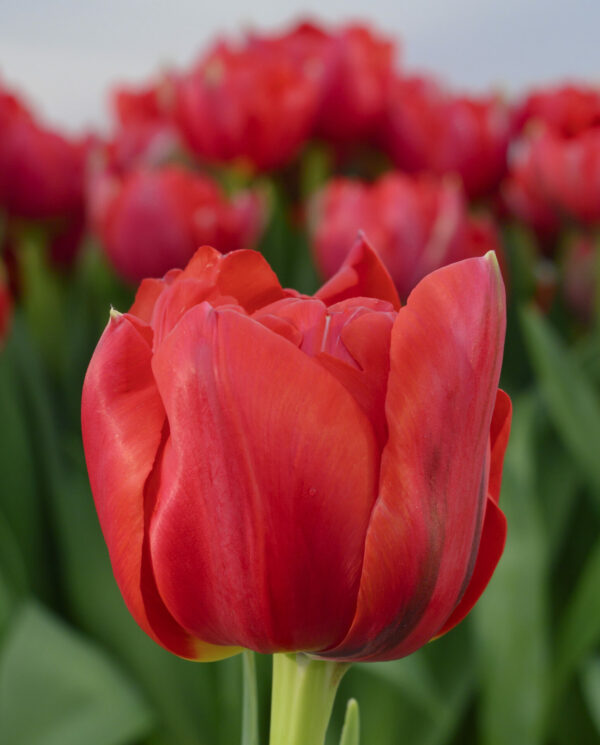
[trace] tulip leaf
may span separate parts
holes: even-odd
[[[505,551],[488,587],[473,614],[481,664],[480,742],[485,745],[513,745],[520,742],[535,745],[542,742],[549,666],[549,648],[547,636],[546,559],[545,536],[537,502],[534,467],[534,426],[537,416],[535,399],[522,397],[514,402],[513,426],[505,460],[500,504],[507,517],[508,533]]]
[[[540,458],[538,473],[538,492],[540,496],[539,504],[542,511],[550,561],[555,561],[568,534],[577,505],[578,494],[584,479],[577,464],[563,446],[553,429],[543,427],[546,431],[537,448]]]
[[[347,704],[344,722],[340,740],[340,745],[359,745],[360,731],[360,722],[358,702],[354,699],[350,699]]]
[[[554,683],[554,695],[557,700],[561,698],[563,689],[570,677],[584,658],[600,640],[600,540],[598,540],[593,550],[587,559],[562,619],[557,635]]]
[[[41,607],[32,603],[24,606],[13,621],[0,663],[0,740],[5,745],[125,745],[148,734],[153,724],[150,711],[136,689],[100,648],[92,645]]]
[[[21,385],[22,380],[17,351],[24,330],[15,317],[12,336],[0,355],[0,468],[2,486],[0,493],[0,512],[5,523],[5,531],[9,531],[18,545],[25,569],[28,586],[43,597],[48,584],[48,562],[45,555],[44,517],[39,498],[40,486],[43,482],[40,472],[40,466],[32,439],[34,419],[27,408],[28,398]]]
[[[600,735],[600,656],[596,655],[588,660],[584,666],[581,673],[581,684],[583,696],[587,704],[589,713],[599,735]]]
[[[247,650],[241,655],[243,668],[243,689],[242,712],[242,730],[241,745],[259,745],[258,710],[258,696],[256,676],[256,664],[254,652]]]
[[[594,489],[596,496],[600,501],[600,459],[597,454],[600,441],[600,402],[590,382],[573,355],[538,311],[529,308],[522,311],[522,323],[531,361],[540,381],[550,415],[564,443],[579,463]]]
[[[590,718],[589,703],[584,697],[579,685],[572,685],[567,687],[562,695],[560,700],[551,713],[553,714],[549,720],[550,725],[551,743],[558,745],[598,745],[598,733],[594,721]]]

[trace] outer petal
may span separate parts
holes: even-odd
[[[437,635],[442,635],[458,624],[471,610],[487,586],[503,552],[506,539],[507,526],[505,516],[497,505],[499,495],[503,461],[510,430],[512,407],[510,399],[504,391],[498,390],[490,431],[491,451],[491,460],[487,501],[483,529],[475,566],[469,583],[460,601]]]
[[[378,460],[372,427],[358,405],[338,381],[285,338],[238,312],[212,308],[206,302],[187,313],[154,355],[153,369],[171,427],[171,440],[165,455],[160,494],[151,526],[151,549],[159,590],[171,612],[181,625],[215,644],[238,644],[264,652],[319,648],[333,644],[345,634],[354,613],[367,525],[376,493]]]
[[[363,659],[391,659],[407,655],[431,639],[442,626],[463,593],[473,570],[482,525],[487,489],[486,455],[493,407],[500,370],[505,323],[504,292],[494,255],[453,264],[426,277],[412,293],[406,307],[401,309],[392,331],[391,364],[386,405],[389,439],[382,458],[380,489],[369,527],[356,615],[345,640],[336,648],[322,652],[327,657]]]
[[[316,292],[315,297],[330,305],[349,298],[362,296],[381,299],[390,302],[397,311],[400,307],[400,301],[394,283],[378,255],[370,245],[364,235],[360,233],[357,241],[337,273]]]
[[[145,490],[152,473],[164,430],[165,412],[152,377],[151,366],[151,331],[133,317],[122,316],[111,320],[95,351],[84,382],[82,404],[82,432],[90,481],[100,522],[108,548],[115,577],[127,606],[137,622],[152,638],[171,651],[184,657],[211,659],[230,655],[230,650],[203,645],[181,628],[168,613],[158,594],[146,556],[145,523]]]

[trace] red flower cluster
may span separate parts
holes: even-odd
[[[282,288],[261,254],[245,251],[223,255],[207,246],[198,250],[185,270],[142,282],[131,312],[111,318],[91,361],[83,389],[82,428],[90,481],[117,582],[133,617],[152,638],[180,656],[207,660],[227,656],[244,647],[262,652],[299,651],[342,660],[381,660],[403,657],[454,626],[468,613],[487,584],[503,549],[506,527],[498,502],[503,456],[510,424],[510,401],[498,386],[505,324],[504,291],[494,256],[467,260],[434,272],[420,283],[402,308],[390,278],[370,247],[360,242],[340,271],[312,298]]]
[[[392,172],[371,185],[339,178],[331,182],[312,200],[310,219],[316,263],[325,277],[331,277],[342,264],[358,232],[362,230],[380,256],[393,279],[401,297],[406,298],[415,286],[425,275],[447,264],[474,256],[481,256],[492,250],[501,251],[493,223],[485,218],[469,217],[465,196],[458,181],[449,179],[441,181],[432,176],[414,177]]]

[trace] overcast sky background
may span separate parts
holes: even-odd
[[[276,0],[214,0],[210,3],[193,0],[0,0],[0,74],[7,84],[20,88],[46,121],[76,131],[85,126],[98,126],[107,122],[107,93],[115,81],[141,82],[165,64],[187,65],[218,33],[234,34],[244,28],[278,29],[296,19],[307,16],[335,23],[360,18],[402,42],[403,67],[426,69],[438,74],[453,86],[478,92],[494,86],[515,93],[539,83],[576,79],[600,83],[600,0],[372,0],[368,3],[351,0],[307,0],[303,2]]]

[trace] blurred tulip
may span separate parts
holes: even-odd
[[[582,322],[588,323],[593,319],[596,293],[599,284],[598,255],[597,245],[592,237],[584,234],[578,234],[573,236],[568,240],[562,263],[563,277],[563,288],[566,304]]]
[[[551,130],[565,137],[575,136],[591,128],[600,126],[600,89],[583,85],[570,84],[561,87],[536,90],[530,93],[518,109],[516,117],[520,127],[536,122],[544,124]]]
[[[174,73],[166,73],[155,82],[139,88],[119,87],[115,88],[112,94],[112,106],[117,125],[108,145],[107,157],[111,166],[119,171],[125,171],[137,166],[146,165],[156,166],[172,160],[183,148],[181,138],[175,123],[175,99],[176,79]]]
[[[371,185],[343,179],[334,180],[315,196],[309,209],[313,248],[317,265],[325,277],[333,276],[343,262],[358,232],[363,231],[381,258],[391,275],[402,298],[406,298],[415,285],[428,273],[447,264],[466,258],[483,255],[490,250],[500,251],[500,244],[493,225],[489,220],[469,218],[465,197],[459,183],[450,179],[440,180],[430,176],[414,177],[396,173],[383,176],[379,181]]]
[[[71,141],[54,132],[39,125],[13,95],[0,88],[0,204],[10,215],[33,219],[45,219],[72,213],[81,209],[83,204],[83,185],[86,151],[86,143],[82,141]]]
[[[386,93],[392,77],[396,45],[389,39],[375,34],[366,26],[357,24],[344,26],[338,30],[329,32],[311,22],[303,22],[281,36],[253,36],[253,43],[258,46],[276,48],[280,54],[289,58],[320,85],[319,107],[314,125],[315,133],[335,143],[344,143],[373,135],[383,113]]]
[[[396,78],[391,87],[382,132],[383,142],[398,168],[411,172],[428,171],[439,175],[453,173],[461,177],[465,189],[471,198],[486,196],[497,188],[506,170],[507,149],[513,130],[513,117],[507,105],[497,95],[478,98],[451,95],[432,80],[422,77]]]
[[[511,175],[504,187],[505,199],[515,215],[531,224],[542,232],[551,232],[553,227],[556,231],[561,223],[561,218],[570,218],[586,223],[596,223],[600,221],[600,128],[593,128],[573,137],[565,137],[545,127],[539,127],[529,133],[526,139],[520,142],[514,158]]]
[[[310,132],[319,100],[320,87],[315,79],[275,47],[246,44],[239,49],[223,42],[206,55],[190,73],[181,77],[177,86],[177,121],[189,145],[198,156],[209,161],[224,162],[239,161],[258,169],[271,169],[284,165],[296,155]]]
[[[173,166],[157,170],[142,169],[130,172],[121,178],[113,175],[102,174],[92,179],[89,202],[91,219],[106,252],[119,274],[126,279],[134,282],[146,277],[160,275],[171,269],[185,266],[198,246],[208,241],[224,253],[253,245],[260,234],[264,218],[262,201],[256,192],[242,192],[228,202],[216,183],[207,178]]]
[[[531,147],[531,143],[526,141],[516,142],[512,147],[509,160],[510,164],[510,174],[501,186],[501,194],[503,202],[509,213],[532,228],[544,244],[548,243],[553,238],[560,228],[560,220],[558,214],[549,201],[547,193],[537,161],[537,157],[535,149]]]
[[[493,254],[448,266],[424,278],[401,309],[388,274],[365,242],[357,244],[342,270],[312,298],[283,290],[261,254],[246,251],[222,255],[207,246],[199,249],[184,271],[170,271],[163,280],[144,280],[129,314],[113,314],[94,354],[84,382],[82,409],[83,437],[91,485],[116,578],[127,605],[140,626],[161,645],[181,656],[206,660],[227,656],[244,647],[262,652],[299,651],[342,660],[382,660],[405,656],[457,623],[467,614],[488,582],[503,549],[506,525],[497,503],[510,419],[510,399],[497,389],[505,327],[504,291]]]

